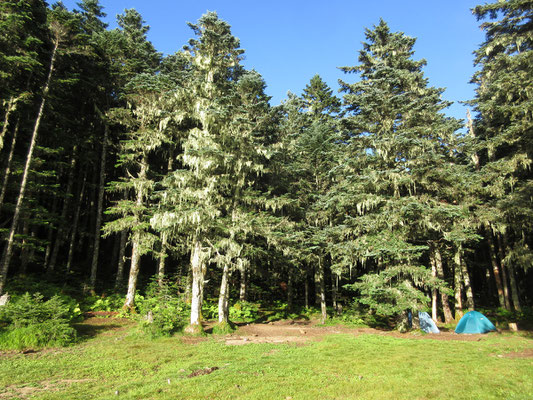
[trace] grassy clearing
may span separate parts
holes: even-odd
[[[77,346],[28,354],[15,353],[0,355],[0,399],[30,398],[37,399],[285,399],[452,399],[530,399],[533,392],[533,358],[509,356],[533,349],[533,339],[516,335],[491,334],[478,341],[469,342],[402,339],[377,335],[332,335],[304,346],[265,344],[252,344],[241,346],[227,346],[215,335],[193,344],[187,343],[178,337],[149,340],[135,334],[133,328],[124,330],[106,330],[102,325],[96,336]],[[211,374],[188,377],[193,372],[218,366]]]

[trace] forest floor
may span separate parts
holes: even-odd
[[[240,323],[236,332],[226,335],[209,334],[215,324],[207,321],[204,327],[208,335],[197,337],[179,335],[151,340],[139,334],[135,321],[119,318],[112,314],[93,313],[76,326],[83,341],[68,348],[0,353],[0,400],[29,399],[173,399],[405,399],[531,399],[533,391],[533,332],[496,332],[485,335],[459,335],[446,331],[436,335],[417,332],[405,333],[367,328],[355,328],[338,325],[324,326],[313,320],[283,320],[266,323]]]

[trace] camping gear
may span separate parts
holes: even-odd
[[[463,316],[457,325],[454,333],[463,334],[477,334],[486,333],[490,331],[495,331],[496,327],[492,324],[490,320],[481,313],[476,311],[470,311]]]
[[[440,332],[435,323],[427,312],[419,312],[419,317],[420,329],[427,333],[440,333]]]

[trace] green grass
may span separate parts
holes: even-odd
[[[0,398],[69,399],[283,399],[430,399],[531,399],[533,392],[533,358],[510,358],[505,355],[533,348],[531,337],[491,334],[478,341],[444,341],[407,339],[376,335],[332,335],[304,346],[264,344],[250,344],[242,346],[227,346],[215,335],[194,344],[183,343],[180,337],[163,338],[148,340],[130,330],[107,330],[101,327],[95,336],[76,346],[27,354],[9,353],[0,355]],[[188,378],[192,372],[209,367],[220,368],[210,374]]]

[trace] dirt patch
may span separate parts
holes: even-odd
[[[512,353],[503,354],[502,357],[506,358],[510,358],[514,359],[519,358],[533,358],[533,348],[529,348],[519,352],[510,352]]]
[[[101,317],[116,318],[116,317],[119,313],[120,312],[112,311],[90,311],[88,312],[84,312],[83,314],[85,318],[97,317]]]
[[[220,368],[215,366],[215,367],[206,368],[197,370],[192,372],[192,373],[187,376],[189,378],[210,374],[216,370],[217,370]]]
[[[73,384],[92,381],[92,379],[81,379],[77,380],[71,379],[61,379],[63,380],[51,381],[42,381],[38,383],[33,386],[24,386],[10,385],[6,387],[4,392],[0,393],[0,399],[21,398],[27,398],[32,397],[37,394],[41,392],[48,391],[58,391],[66,386],[69,386]]]
[[[348,334],[357,335],[369,334],[407,339],[422,340],[426,339],[449,341],[480,341],[487,337],[487,335],[461,335],[450,332],[442,332],[439,334],[427,334],[420,332],[415,332],[401,333],[397,331],[392,331],[380,330],[372,328],[352,328],[340,326],[324,326],[318,325],[318,321],[289,321],[291,320],[264,324],[247,324],[242,326],[233,334],[229,335],[224,338],[224,342],[228,345],[241,345],[253,343],[293,343],[302,344],[313,341],[321,340],[324,336],[332,334]],[[498,333],[490,333],[489,335],[493,335]]]

